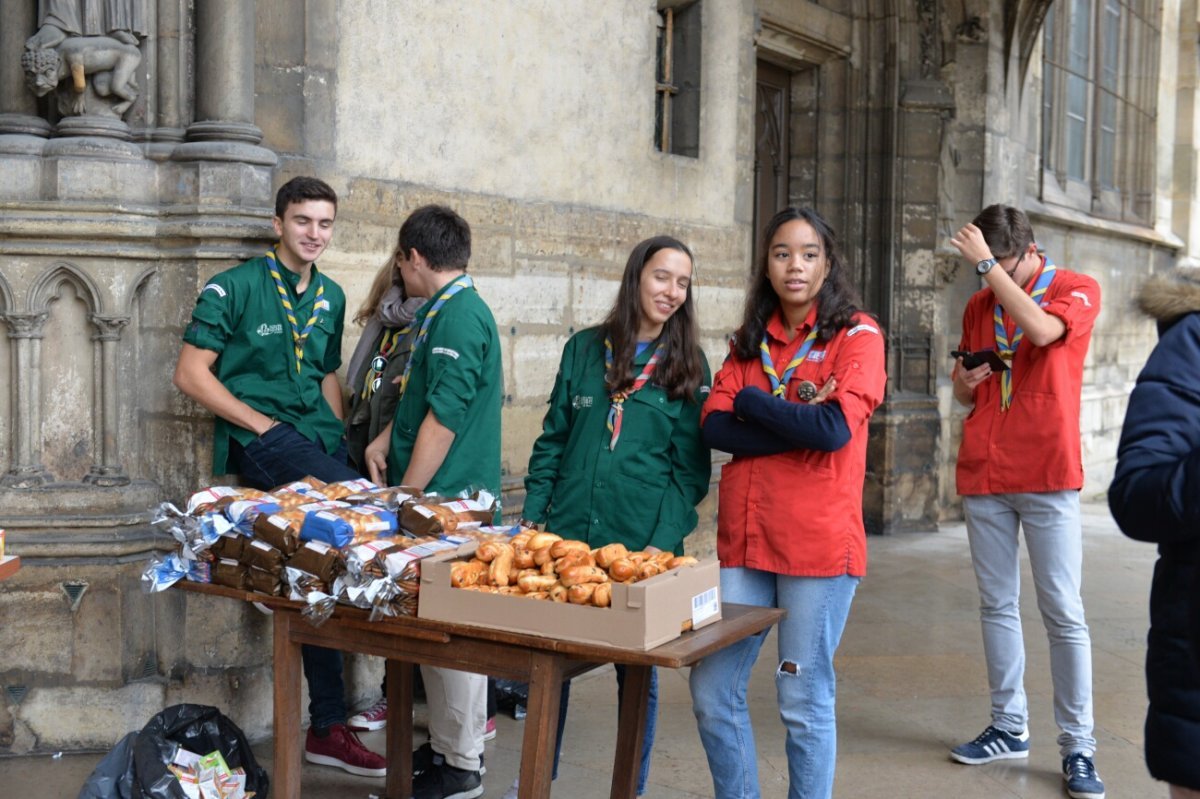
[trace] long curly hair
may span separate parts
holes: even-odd
[[[637,343],[637,333],[641,316],[640,291],[641,277],[647,263],[660,250],[673,249],[683,253],[694,263],[694,257],[686,245],[671,236],[655,236],[636,245],[628,259],[615,303],[601,326],[601,332],[610,337],[613,345],[613,367],[606,376],[606,385],[610,393],[629,388],[636,378],[632,367]],[[703,367],[693,290],[695,276],[694,271],[684,301],[667,320],[657,340],[665,343],[664,352],[654,371],[653,382],[664,389],[671,398],[693,401],[703,379]]]
[[[855,314],[859,313],[861,302],[849,281],[846,268],[832,228],[818,212],[808,207],[788,207],[778,212],[765,226],[762,236],[761,256],[755,266],[747,293],[742,323],[734,335],[734,352],[738,359],[758,359],[761,340],[768,322],[780,306],[779,298],[770,282],[768,264],[770,244],[777,231],[787,222],[800,221],[808,223],[820,238],[828,266],[828,274],[816,298],[817,310],[818,340],[829,342],[840,329],[850,326]]]

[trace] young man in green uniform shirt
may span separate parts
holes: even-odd
[[[341,288],[317,269],[315,262],[331,240],[337,200],[333,189],[318,179],[298,176],[279,189],[273,223],[280,242],[270,251],[213,277],[201,291],[185,334],[173,382],[182,392],[214,414],[213,474],[238,473],[246,484],[265,490],[308,475],[327,481],[357,478],[357,473],[347,465],[341,417],[343,412],[341,388],[334,372],[340,367],[345,298]],[[385,776],[386,760],[365,747],[347,727],[341,652],[304,645],[301,655],[310,695],[310,726],[305,745],[306,760],[365,776]]]
[[[413,319],[418,330],[409,363],[400,383],[400,398],[392,423],[367,447],[365,458],[372,480],[404,485],[449,497],[484,488],[498,498],[500,486],[500,424],[503,383],[499,338],[494,319],[466,272],[470,256],[470,230],[466,221],[448,207],[425,206],[414,211],[399,230],[399,264],[408,295],[431,298]],[[422,666],[428,706],[430,741],[414,754],[414,799],[472,799],[484,793],[480,773],[486,715],[486,676]]]

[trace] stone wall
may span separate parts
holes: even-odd
[[[295,174],[316,174],[332,183],[342,198],[333,242],[321,265],[344,286],[353,309],[392,250],[400,222],[418,205],[438,201],[459,209],[475,230],[472,271],[500,326],[506,383],[502,458],[506,515],[520,511],[525,467],[566,337],[603,318],[630,248],[646,236],[669,232],[693,246],[703,345],[715,370],[739,317],[751,249],[757,56],[793,71],[789,201],[815,205],[838,229],[865,301],[888,331],[890,396],[873,421],[865,506],[873,530],[929,529],[959,513],[953,471],[963,410],[950,399],[949,373],[963,306],[979,282],[947,243],[950,235],[989,202],[1012,202],[1030,209],[1039,240],[1057,262],[1096,276],[1106,297],[1084,376],[1083,439],[1088,494],[1101,493],[1109,478],[1127,391],[1154,339],[1152,327],[1129,312],[1129,300],[1143,276],[1195,257],[1195,0],[1164,2],[1163,56],[1178,72],[1163,78],[1159,138],[1158,212],[1153,229],[1107,223],[1047,206],[1038,195],[1038,54],[1023,72],[1009,14],[1036,15],[1046,0],[902,3],[897,0],[703,0],[700,157],[664,155],[653,148],[655,2],[574,0],[489,7],[466,3],[205,0],[201,5],[158,0],[139,78],[146,93],[109,136],[83,136],[26,92],[11,58],[36,26],[33,0],[0,0],[0,329],[0,421],[0,521],[25,566],[0,595],[0,754],[105,747],[165,705],[186,699],[235,709],[252,738],[270,733],[268,621],[252,609],[175,592],[142,595],[137,578],[150,552],[168,545],[148,530],[149,508],[221,477],[210,476],[211,418],[171,386],[170,377],[194,297],[209,276],[269,246],[273,189]],[[712,490],[687,548],[701,556],[713,552],[718,455]],[[358,702],[378,690],[379,662],[361,657],[350,670],[350,700]],[[357,331],[349,326],[344,355],[350,357]]]

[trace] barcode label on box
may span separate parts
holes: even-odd
[[[714,587],[692,598],[692,622],[693,628],[698,627],[701,623],[719,612],[718,588]]]

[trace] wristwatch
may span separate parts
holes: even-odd
[[[987,274],[999,262],[994,258],[990,257],[979,261],[976,265],[976,271],[978,275],[982,276]]]

